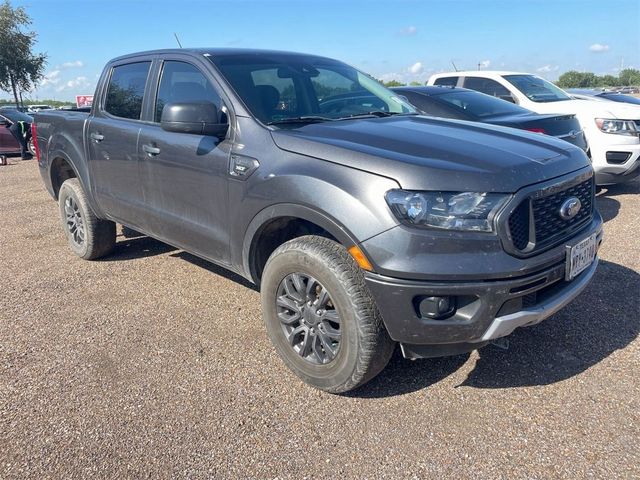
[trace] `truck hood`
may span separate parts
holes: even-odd
[[[402,188],[418,190],[514,192],[524,186],[550,179],[589,166],[589,160],[582,151],[563,141],[547,136],[504,127],[486,125],[463,121],[437,119],[421,116],[398,116],[394,117],[350,120],[306,125],[295,129],[280,129],[272,131],[273,140],[280,149],[317,158],[395,179]]]
[[[629,120],[640,120],[640,106],[610,101],[604,101],[596,99],[592,100],[575,99],[556,102],[542,103],[537,103],[534,108],[528,107],[539,113],[574,114],[584,118],[613,118]]]

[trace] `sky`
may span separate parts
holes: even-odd
[[[174,31],[184,47],[237,47],[288,50],[322,55],[342,60],[383,80],[416,81],[425,82],[432,73],[453,70],[452,61],[458,69],[493,69],[531,72],[553,80],[567,70],[589,71],[599,74],[616,74],[621,66],[640,68],[640,0],[617,2],[582,0],[433,0],[429,1],[325,0],[208,0],[12,0],[12,5],[25,7],[33,21],[32,29],[38,33],[36,51],[48,54],[46,76],[35,92],[24,96],[33,99],[73,100],[77,94],[91,94],[104,65],[109,59],[122,54],[152,49],[177,47]]]

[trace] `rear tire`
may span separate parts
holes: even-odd
[[[306,383],[327,392],[342,393],[359,387],[377,375],[387,365],[395,346],[384,327],[381,316],[366,286],[363,273],[343,246],[329,239],[316,236],[303,236],[284,243],[273,252],[266,264],[261,281],[261,294],[263,311],[267,332],[278,353],[289,368]]]
[[[115,246],[116,234],[116,226],[114,222],[100,219],[96,216],[89,204],[84,191],[77,178],[72,178],[65,181],[62,185],[59,192],[59,206],[63,228],[72,251],[78,256],[86,260],[93,260],[109,254]]]

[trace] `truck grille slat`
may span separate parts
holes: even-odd
[[[560,243],[568,238],[591,221],[593,217],[595,188],[593,176],[588,179],[565,189],[548,194],[538,196],[534,193],[520,203],[516,209],[512,212],[508,220],[508,225],[511,242],[516,249],[522,251],[529,248],[526,253],[532,253]],[[575,216],[567,220],[563,219],[559,214],[562,204],[571,197],[575,197],[580,200],[581,208]],[[533,238],[530,238],[530,225],[533,221]],[[529,247],[531,241],[534,248]]]

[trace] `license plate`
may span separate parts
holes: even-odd
[[[567,247],[566,272],[565,279],[570,281],[591,265],[595,258],[597,249],[597,241],[596,234],[594,234],[575,245]]]

